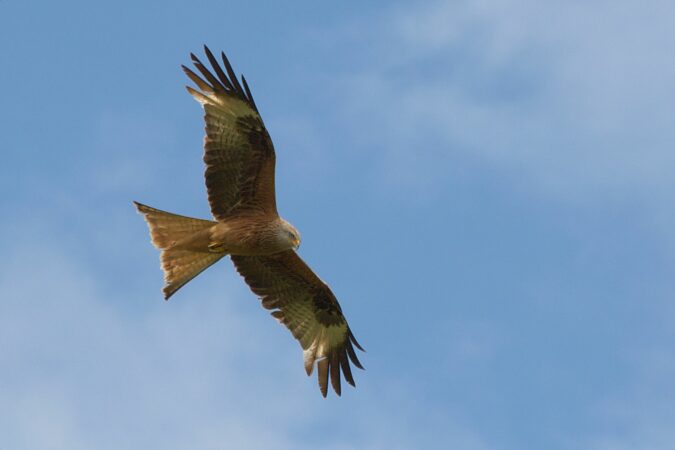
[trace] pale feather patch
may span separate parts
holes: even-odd
[[[205,91],[204,92],[200,92],[188,86],[186,88],[191,95],[203,106],[207,105],[211,105],[217,108],[219,112],[235,117],[253,116],[259,118],[260,116],[244,101],[238,98],[224,95],[219,95],[218,93]]]
[[[315,339],[311,346],[305,350],[303,352],[304,365],[307,375],[311,376],[314,367],[314,363],[316,360],[316,356],[318,344],[318,340]]]
[[[307,333],[305,339],[301,340],[301,346],[307,349],[303,351],[303,357],[306,371],[309,376],[313,371],[314,363],[329,356],[332,350],[339,348],[346,337],[347,327],[346,326],[337,326],[325,327],[315,326],[311,328],[312,333]]]

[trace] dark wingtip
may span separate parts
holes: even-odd
[[[329,362],[328,358],[325,357],[317,362],[317,374],[320,390],[324,398],[328,397],[327,396],[328,384],[328,376]]]
[[[244,88],[249,101],[256,111],[258,111],[257,106],[255,102],[249,87],[243,74],[242,73],[241,77]]]
[[[354,387],[356,387],[351,370],[347,353],[345,349],[343,349],[342,354],[339,359],[345,381]]]
[[[221,57],[225,70],[224,72],[214,55],[206,44],[203,45],[205,54],[213,69],[215,76],[194,53],[190,52],[190,57],[197,70],[200,72],[211,85],[206,88],[201,84],[206,84],[193,72],[182,64],[181,67],[186,74],[203,90],[225,91],[227,93],[235,96],[246,102],[258,113],[258,110],[248,85],[242,74],[242,82],[240,83],[232,66],[225,53],[221,51]]]
[[[333,350],[329,363],[330,365],[329,370],[332,387],[338,396],[342,395],[341,394],[341,383],[340,370],[339,357],[337,352]]]
[[[225,53],[221,51],[221,57],[228,73],[230,80],[234,87],[236,92],[241,96],[245,96],[244,91],[239,83],[235,72]]]
[[[349,331],[349,338],[352,343],[361,351],[365,353],[366,352],[365,349],[358,343],[350,329]]]
[[[346,346],[347,353],[350,359],[354,365],[360,369],[365,370],[358,359],[358,358],[351,344],[350,344]]]

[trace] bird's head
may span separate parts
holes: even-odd
[[[285,220],[281,219],[281,225],[279,229],[279,239],[283,242],[285,247],[294,249],[298,249],[300,245],[301,241],[300,233],[295,227]]]

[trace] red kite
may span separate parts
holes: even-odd
[[[337,299],[329,288],[295,252],[300,243],[300,234],[291,224],[278,215],[275,197],[275,150],[244,77],[239,82],[226,56],[221,54],[226,73],[209,49],[204,47],[213,73],[192,53],[192,62],[202,77],[186,67],[181,67],[198,88],[187,87],[188,92],[204,107],[206,124],[204,145],[205,179],[209,202],[214,220],[203,220],[173,214],[134,202],[148,224],[153,245],[161,251],[161,261],[165,282],[163,293],[167,299],[193,278],[228,254],[237,270],[275,318],[288,328],[303,348],[305,370],[310,376],[316,361],[320,390],[325,398],[329,379],[336,393],[341,394],[340,373],[350,385],[355,386],[349,362],[362,369],[353,346],[363,351],[351,332]]]

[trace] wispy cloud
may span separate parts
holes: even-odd
[[[223,267],[211,269],[184,291],[185,296],[165,303],[159,296],[160,273],[142,289],[116,291],[96,271],[73,258],[65,248],[42,240],[29,243],[23,236],[7,249],[0,271],[0,337],[0,362],[5,369],[1,374],[0,445],[15,449],[160,448],[174,449],[267,448],[273,449],[324,448],[404,449],[422,443],[428,448],[440,439],[468,449],[481,450],[488,448],[480,437],[450,409],[429,405],[420,410],[414,388],[402,385],[397,373],[367,372],[375,381],[359,376],[358,396],[346,391],[343,398],[323,400],[318,393],[314,379],[305,378],[299,348],[284,329],[273,322],[234,273],[223,280]],[[314,441],[314,430],[327,429],[331,439]],[[335,414],[343,416],[343,423],[335,424]]]
[[[253,448],[292,448],[285,429],[275,418],[289,414],[303,418],[303,400],[294,399],[293,391],[305,380],[302,376],[285,382],[291,371],[291,359],[264,351],[264,334],[231,306],[243,297],[237,288],[229,289],[231,299],[213,295],[203,296],[193,290],[193,301],[165,303],[157,297],[154,306],[140,304],[134,318],[123,308],[129,300],[101,289],[91,272],[72,262],[62,250],[46,246],[39,249],[40,259],[36,259],[24,249],[9,254],[10,264],[4,264],[0,285],[3,298],[0,331],[4,345],[0,355],[3,367],[10,369],[2,374],[2,445],[13,448],[196,448],[222,448],[223,443]],[[274,383],[261,384],[259,358],[266,358],[265,366],[273,365],[280,374]],[[246,401],[247,393],[255,393],[271,400],[264,407]],[[279,390],[275,382],[283,383],[286,389]],[[223,287],[209,286],[211,293]],[[269,424],[260,429],[260,422]]]
[[[342,77],[339,92],[345,120],[353,128],[366,123],[368,133],[360,136],[362,145],[376,148],[386,159],[382,174],[395,184],[423,187],[443,182],[448,164],[476,159],[563,198],[583,199],[591,189],[596,194],[635,191],[649,195],[672,186],[674,129],[671,118],[675,112],[675,62],[669,55],[675,37],[673,4],[662,2],[640,5],[629,2],[557,2],[544,4],[528,1],[439,2],[400,7],[373,20],[374,24],[360,33],[344,31],[350,42],[366,41],[380,53]]]
[[[353,13],[342,5],[308,5],[304,15],[253,3],[234,15],[274,26],[252,39],[237,39],[252,22],[213,32],[209,43],[250,55],[236,63],[249,76],[278,150],[279,185],[281,211],[317,222],[303,228],[313,268],[332,282],[367,353],[362,357],[368,371],[356,373],[358,387],[323,400],[313,379],[305,377],[298,345],[263,309],[226,260],[208,270],[168,303],[160,299],[161,274],[144,225],[129,203],[132,198],[188,215],[209,216],[204,191],[199,107],[178,89],[184,81],[176,65],[187,60],[182,46],[204,32],[203,16],[186,21],[180,5],[168,5],[158,29],[155,9],[134,3],[137,34],[128,37],[106,13],[77,24],[82,32],[98,31],[88,39],[48,27],[34,31],[15,52],[10,79],[30,81],[33,91],[15,90],[14,107],[5,111],[10,151],[1,177],[3,216],[0,238],[0,449],[200,448],[341,449],[457,448],[473,450],[516,448],[662,448],[675,439],[667,419],[673,416],[672,283],[660,233],[675,242],[673,88],[673,2],[553,2],[481,0],[370,4]],[[41,24],[61,23],[50,16],[73,12],[57,8],[41,15]],[[304,39],[308,22],[319,23],[316,39]],[[38,58],[47,33],[51,45]],[[140,48],[137,38],[155,36]],[[9,34],[28,33],[17,25]]]

